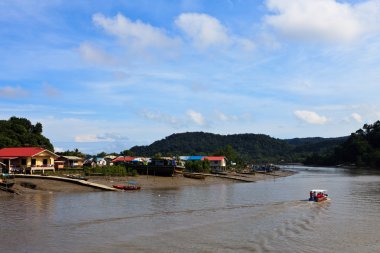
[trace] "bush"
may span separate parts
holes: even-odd
[[[208,173],[210,170],[210,164],[208,160],[205,160],[201,161],[187,161],[185,165],[186,170],[190,172],[199,172]]]
[[[127,176],[127,172],[125,167],[120,165],[118,166],[107,166],[99,167],[99,166],[92,168],[87,167],[85,168],[84,169],[86,175],[96,174],[106,176]]]

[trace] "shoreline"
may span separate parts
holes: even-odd
[[[226,176],[221,177],[221,176],[209,174],[204,174],[206,175],[205,179],[196,179],[183,177],[180,173],[171,177],[163,177],[147,175],[139,175],[134,177],[130,176],[126,177],[119,177],[95,176],[89,177],[88,182],[105,185],[111,187],[113,185],[126,183],[128,181],[134,181],[141,185],[142,190],[171,189],[174,189],[187,186],[204,186],[216,184],[247,183],[273,179],[294,175],[296,172],[288,170],[281,170],[270,173],[264,174],[265,173],[245,174],[230,173]],[[100,192],[102,190],[89,187],[89,186],[77,184],[77,183],[54,180],[50,178],[24,178],[15,178],[15,185],[11,188],[21,195],[26,194],[63,193],[86,192]],[[32,189],[21,186],[21,184],[26,182],[36,185],[36,189]],[[12,194],[0,190],[0,196]]]

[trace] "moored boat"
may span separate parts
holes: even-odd
[[[5,174],[0,174],[0,186],[7,188],[10,188],[15,184],[14,177],[13,175]]]
[[[141,187],[137,182],[133,181],[129,181],[125,184],[123,184],[113,185],[114,188],[127,191],[136,190],[141,190]]]
[[[0,180],[0,186],[8,188],[10,188],[15,184],[12,182],[4,182]]]
[[[183,176],[188,178],[197,179],[205,179],[205,175],[197,173],[183,173]]]

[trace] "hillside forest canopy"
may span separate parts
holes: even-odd
[[[380,121],[377,121],[372,124],[366,124],[360,129],[350,135],[347,140],[333,149],[331,149],[326,152],[318,153],[314,153],[305,160],[305,164],[324,165],[336,165],[345,164],[354,165],[358,167],[363,167],[380,168]]]
[[[166,156],[177,157],[181,155],[193,155],[226,156],[229,162],[233,162],[239,165],[258,163],[303,163],[307,165],[319,165],[330,166],[348,164],[363,167],[380,168],[380,120],[372,124],[366,124],[360,129],[348,136],[332,138],[323,138],[319,137],[284,139],[278,139],[262,134],[243,134],[223,135],[201,132],[190,132],[173,134],[146,146],[135,146],[128,150],[124,150],[119,153],[112,153],[113,155],[132,156],[145,156],[149,157]],[[30,120],[13,116],[7,120],[0,120],[0,148],[12,147],[36,146],[45,148],[54,152],[54,148],[49,139],[42,135],[43,127],[41,123],[32,124]],[[81,152],[77,148],[72,151],[68,150],[57,154],[64,155],[73,155],[83,157],[93,156]],[[107,152],[99,152],[97,156],[105,156]]]
[[[26,146],[35,147],[42,147],[54,152],[54,148],[49,139],[42,135],[43,129],[42,123],[37,122],[34,126],[31,121],[25,118],[12,117],[7,120],[0,120],[0,148],[9,147],[28,147]]]

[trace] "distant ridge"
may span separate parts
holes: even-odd
[[[317,137],[307,138],[298,138],[282,140],[262,134],[240,134],[224,135],[201,132],[187,132],[183,133],[175,133],[161,140],[156,141],[149,145],[145,146],[135,146],[130,149],[134,154],[144,156],[152,156],[158,153],[171,156],[182,155],[213,155],[221,152],[221,150],[227,146],[231,146],[236,153],[245,161],[274,162],[281,160],[296,162],[303,161],[310,153],[331,149],[345,141],[348,137],[326,138]]]

